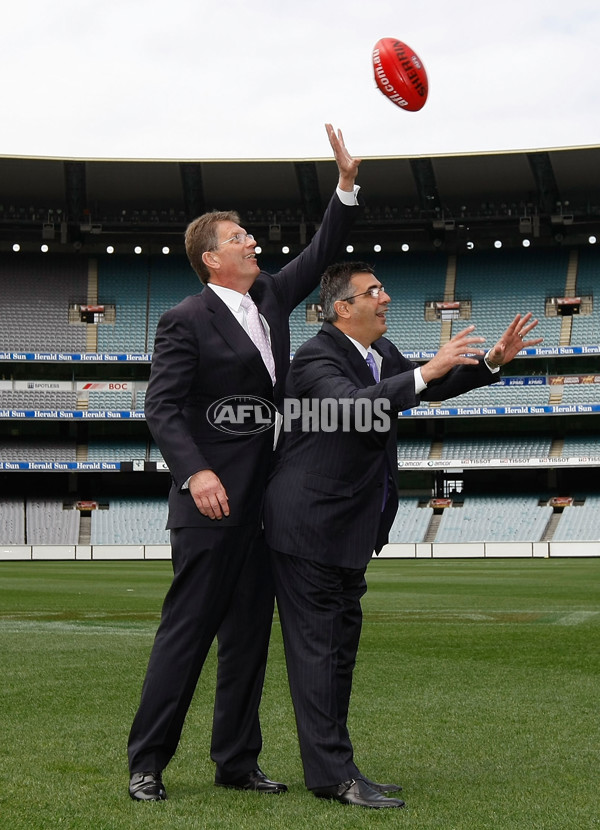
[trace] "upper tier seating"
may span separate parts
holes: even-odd
[[[545,317],[545,299],[549,296],[564,296],[568,262],[568,250],[541,250],[524,249],[496,252],[471,252],[457,257],[456,297],[460,299],[470,298],[472,302],[471,318],[468,322],[476,325],[476,333],[486,337],[486,347],[492,347],[516,314],[531,311],[539,323],[535,330],[535,337],[544,337],[544,346],[558,346],[561,324],[561,317]],[[461,327],[452,329],[457,332]]]
[[[74,302],[85,303],[87,295],[87,260],[68,256],[41,257],[37,255],[20,254],[0,259],[0,351],[47,352],[85,352],[86,325],[81,323],[69,324],[69,303]]]

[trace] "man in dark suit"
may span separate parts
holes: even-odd
[[[361,598],[366,590],[365,571],[374,551],[378,553],[387,540],[398,504],[395,480],[398,412],[418,405],[420,400],[442,400],[495,381],[500,366],[508,362],[525,346],[538,344],[541,340],[522,340],[537,324],[529,314],[516,316],[498,343],[485,355],[479,346],[485,338],[473,336],[471,325],[448,341],[429,362],[421,367],[405,358],[384,335],[390,298],[368,264],[354,262],[332,265],[323,276],[321,290],[324,323],[321,330],[295,353],[286,388],[286,418],[265,500],[265,533],[271,557],[306,785],[318,797],[373,808],[403,807],[403,800],[386,795],[401,788],[372,782],[356,767],[347,722],[352,679],[362,623]]]
[[[196,219],[186,230],[186,249],[190,262],[206,287],[164,314],[158,324],[145,408],[147,423],[170,470],[169,518],[174,578],[166,596],[128,746],[130,775],[129,794],[134,800],[155,801],[167,798],[161,773],[174,755],[204,660],[216,636],[218,641],[218,669],[211,749],[216,768],[215,783],[225,787],[269,793],[286,792],[285,784],[268,779],[257,764],[262,742],[258,711],[262,690],[274,602],[272,577],[261,531],[261,515],[265,485],[273,453],[273,430],[254,430],[251,423],[237,432],[218,428],[210,414],[221,399],[262,401],[274,408],[281,402],[290,359],[289,314],[315,287],[323,270],[342,249],[358,211],[356,177],[360,161],[348,155],[341,133],[326,125],[340,178],[318,231],[304,251],[273,276],[259,269],[254,239],[242,226],[235,212],[212,212]]]

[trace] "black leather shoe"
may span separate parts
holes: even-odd
[[[386,794],[394,792],[399,792],[403,789],[400,785],[392,784],[386,784],[375,782],[367,778],[363,775],[361,775],[362,780],[369,786],[377,792],[381,794]]]
[[[167,795],[162,781],[161,772],[140,772],[131,774],[129,786],[129,794],[132,799],[138,801],[162,801],[167,799]]]
[[[337,801],[341,803],[377,809],[386,808],[400,808],[405,806],[405,802],[399,799],[386,797],[372,788],[362,779],[352,779],[338,785],[322,788],[312,789],[313,794],[317,797]]]
[[[214,783],[218,786],[240,790],[256,791],[263,793],[284,793],[288,791],[288,787],[282,783],[273,781],[267,778],[260,768],[257,768],[236,779],[223,779],[217,776]]]

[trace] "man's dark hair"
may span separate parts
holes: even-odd
[[[353,287],[350,280],[356,273],[366,273],[375,274],[373,267],[366,263],[358,261],[348,261],[334,264],[328,267],[321,278],[320,301],[322,307],[323,319],[327,322],[334,323],[337,319],[337,314],[334,307],[335,302],[353,295]]]

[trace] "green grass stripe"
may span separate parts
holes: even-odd
[[[375,561],[369,566],[363,635],[355,675],[350,724],[358,764],[373,779],[401,782],[407,807],[404,811],[373,811],[327,803],[313,798],[304,787],[279,626],[274,626],[262,711],[264,747],[261,763],[266,772],[291,786],[288,795],[272,797],[226,791],[213,786],[214,769],[209,756],[216,654],[211,652],[192,704],[178,753],[164,775],[170,800],[160,804],[134,804],[127,796],[126,742],[171,569],[168,562],[0,563],[0,634],[2,718],[0,722],[0,820],[4,830],[163,830],[308,830],[344,830],[400,827],[422,830],[584,830],[599,828],[597,796],[600,755],[600,559]]]

